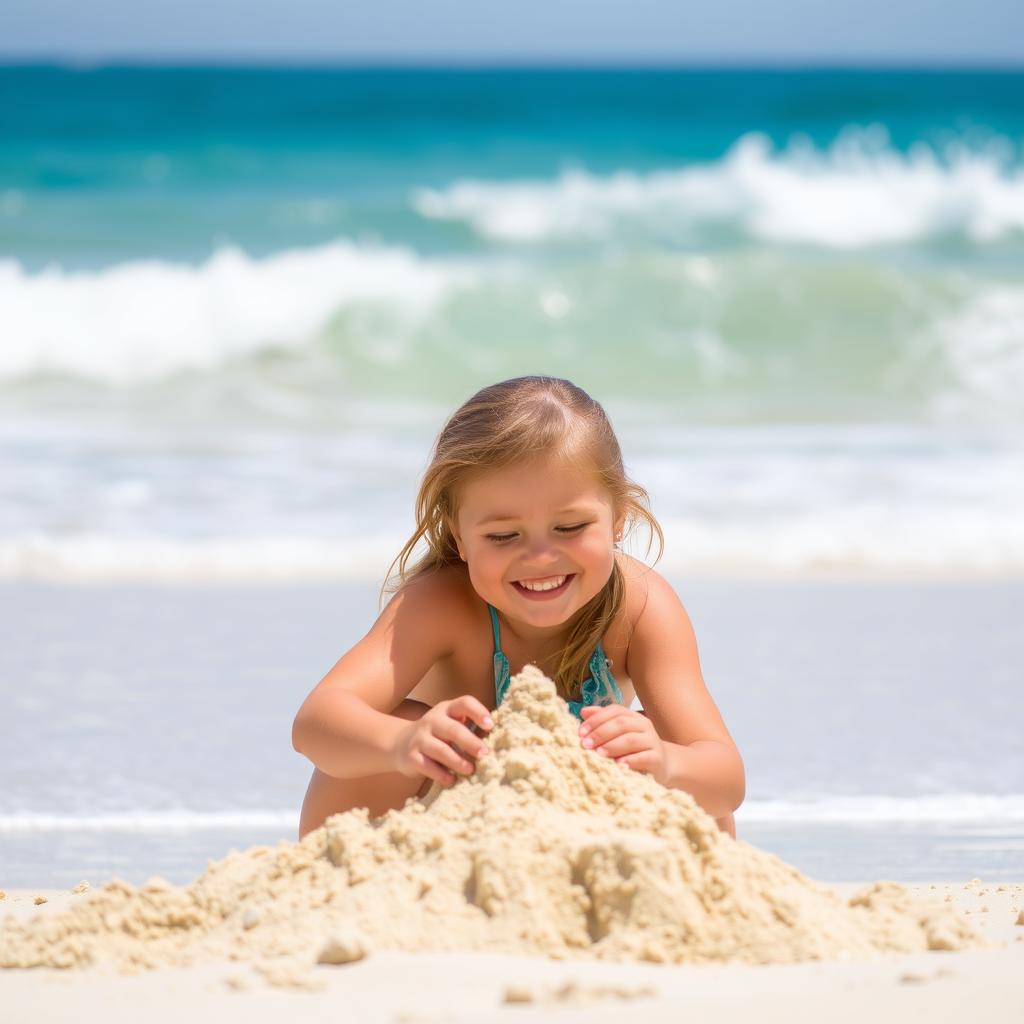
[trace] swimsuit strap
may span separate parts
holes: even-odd
[[[621,692],[610,670],[610,661],[607,657],[599,640],[589,663],[590,677],[582,683],[582,701],[567,701],[570,711],[578,718],[582,719],[581,707],[594,705],[605,706],[614,703],[624,704]],[[488,603],[494,641],[493,661],[496,699],[496,707],[502,703],[510,684],[510,664],[500,645],[499,622],[496,609]]]
[[[581,709],[585,706],[605,706],[615,703],[624,704],[622,695],[610,670],[610,663],[599,640],[589,663],[590,677],[582,683],[581,700],[567,702],[572,713],[578,718],[582,718]]]
[[[500,651],[500,638],[499,621],[497,615],[496,609],[488,603],[488,607],[491,619],[494,642],[494,648],[495,652]]]
[[[510,666],[507,658],[500,648],[500,635],[498,618],[496,609],[488,603],[494,640],[494,650],[493,661],[496,702],[496,707],[502,703],[510,684]]]

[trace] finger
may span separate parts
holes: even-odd
[[[615,762],[626,766],[633,770],[639,771],[650,772],[653,766],[653,751],[649,750],[643,750],[627,755],[622,755],[615,758]]]
[[[449,715],[461,721],[470,720],[483,730],[488,731],[493,727],[493,720],[489,711],[481,701],[470,695],[463,695],[452,701],[448,710]]]
[[[605,757],[617,757],[632,754],[651,749],[649,740],[640,733],[628,732],[615,737],[595,748],[595,752]]]
[[[582,746],[595,749],[615,737],[627,733],[647,733],[646,723],[631,716],[616,716],[582,738]]]
[[[424,752],[440,764],[452,771],[464,775],[472,774],[475,769],[475,765],[473,761],[457,752],[447,743],[435,737],[430,737],[423,745]]]
[[[612,702],[613,703],[603,704],[583,705],[580,709],[580,713],[586,722],[595,716],[604,716],[618,714],[631,710],[624,705]]]
[[[436,761],[451,772],[461,775],[471,775],[475,769],[475,763],[463,753],[457,750],[449,744],[434,737],[429,743],[424,745],[425,751]]]
[[[441,719],[434,729],[434,735],[451,744],[457,745],[460,750],[467,755],[478,758],[485,756],[488,750],[485,744],[463,724],[453,718]]]
[[[586,706],[581,709],[581,714],[588,712],[579,731],[581,735],[586,735],[607,721],[628,712],[628,709],[619,704],[604,706]]]
[[[617,714],[632,710],[624,704],[612,702],[604,704],[583,705],[579,711],[585,721],[597,714]]]
[[[432,759],[421,753],[418,759],[418,766],[420,773],[445,787],[455,784],[456,777],[442,766]]]

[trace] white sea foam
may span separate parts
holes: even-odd
[[[868,795],[846,796],[823,796],[806,800],[752,800],[745,802],[737,813],[738,818],[750,823],[839,824],[909,823],[963,824],[992,822],[1024,826],[1024,794],[993,795],[989,794],[956,793],[907,796]]]
[[[813,497],[806,494],[787,517],[781,507],[760,514],[757,522],[729,519],[717,521],[709,516],[662,519],[668,552],[664,565],[675,571],[714,576],[752,574],[808,575],[852,572],[883,576],[1019,576],[1024,573],[1024,523],[1020,499],[1011,499],[999,509],[989,495],[980,495],[972,509],[966,501],[952,507],[927,507],[925,494],[919,504],[891,502],[883,498],[865,498],[852,507],[816,507]]]
[[[482,237],[507,243],[534,243],[554,240],[607,238],[631,223],[657,234],[686,232],[709,222],[725,222],[762,241],[807,244],[837,249],[924,242],[953,233],[976,243],[990,242],[1024,230],[1024,169],[1011,166],[1006,139],[981,151],[951,144],[941,155],[921,142],[904,155],[890,146],[884,126],[847,129],[826,152],[797,137],[784,152],[774,151],[769,138],[756,132],[742,136],[718,162],[644,174],[626,171],[600,177],[581,170],[565,170],[556,181],[526,180],[510,182],[458,181],[443,190],[419,189],[411,196],[414,207],[423,217],[467,222]]]
[[[83,390],[70,405],[94,403],[85,390],[98,383],[131,387],[166,379],[193,410],[204,401],[201,387],[183,371],[197,371],[235,400],[214,403],[224,423],[245,403],[294,421],[319,417],[317,389],[326,369],[338,383],[367,363],[380,371],[402,371],[421,385],[420,399],[448,403],[451,392],[438,382],[461,380],[468,395],[484,370],[495,379],[552,359],[586,360],[599,376],[612,374],[623,398],[638,397],[656,380],[678,379],[684,390],[699,382],[710,404],[743,412],[782,397],[796,418],[821,411],[830,391],[855,411],[876,402],[963,422],[1024,420],[1024,288],[991,278],[969,279],[959,272],[908,267],[867,274],[858,266],[823,278],[821,272],[760,250],[591,264],[562,280],[531,261],[447,261],[396,249],[365,249],[339,241],[331,246],[286,252],[259,260],[226,248],[199,266],[133,262],[90,273],[52,269],[33,275],[12,262],[0,263],[0,388],[17,400],[22,381],[44,373],[73,374]],[[245,360],[266,351],[290,351],[288,366],[255,366]],[[863,313],[852,326],[842,319],[854,289]],[[388,401],[388,390],[373,376],[366,400]],[[309,345],[328,333],[336,345],[310,349]],[[621,359],[627,339],[638,360]],[[494,335],[496,308],[502,308],[502,328]],[[764,303],[766,290],[782,299]]]
[[[1019,577],[1024,574],[1024,526],[1019,503],[1007,502],[1001,510],[982,501],[977,508],[928,509],[888,505],[880,500],[863,501],[858,509],[815,509],[812,497],[788,515],[780,508],[754,522],[729,516],[722,508],[697,517],[661,517],[667,548],[657,567],[663,573],[726,578],[763,575],[787,577],[846,574],[886,577]],[[298,536],[288,534],[241,538],[227,536],[138,538],[109,532],[60,535],[38,533],[0,538],[0,580],[34,580],[60,582],[281,582],[354,581],[378,584],[406,537],[398,535]],[[634,541],[625,548],[638,557],[644,557],[644,544]]]
[[[822,795],[813,799],[748,799],[736,813],[739,824],[800,824],[869,825],[902,823],[964,825],[998,823],[1005,826],[1024,827],[1024,794],[995,795],[991,794],[958,793],[911,796],[873,795]],[[202,811],[184,808],[169,810],[138,809],[87,815],[67,815],[29,811],[0,815],[0,834],[63,832],[164,832],[257,829],[294,831],[297,823],[296,810]]]
[[[393,322],[407,329],[430,313],[442,297],[467,271],[424,261],[408,250],[393,248],[365,248],[341,241],[326,246],[278,253],[258,260],[235,248],[222,248],[198,267],[157,261],[130,262],[99,271],[66,271],[56,266],[32,275],[14,261],[0,261],[0,380],[48,372],[70,373],[92,380],[123,384],[162,377],[178,371],[211,369],[232,359],[267,350],[291,349],[303,345],[348,305],[358,302],[384,303]]]
[[[26,536],[0,539],[0,580],[38,580],[72,582],[278,582],[336,580],[380,581],[405,538],[278,536],[239,538],[225,536],[194,539],[175,537],[141,538],[91,533],[68,537],[37,533]]]
[[[80,815],[26,812],[0,815],[0,834],[40,832],[161,832],[254,829],[282,829],[292,833],[297,827],[297,812],[292,810],[216,811],[209,812],[185,809],[167,810],[148,810],[141,809],[90,815]]]
[[[964,303],[956,312],[939,319],[923,339],[950,368],[955,385],[937,395],[932,403],[936,411],[958,418],[966,412],[973,417],[987,413],[1001,418],[1006,416],[1019,421],[1024,413],[1024,287],[1001,285],[987,287]]]
[[[74,419],[45,426],[20,420],[0,430],[0,579],[166,581],[379,580],[412,529],[414,490],[441,410],[376,427],[355,408],[356,426],[328,431],[270,431],[249,443],[221,438],[213,447],[204,435],[165,433],[134,413],[95,424]],[[883,424],[773,424],[698,426],[675,422],[663,407],[619,406],[611,409],[633,476],[647,488],[666,537],[662,571],[715,576],[862,573],[869,575],[1019,576],[1024,573],[1024,437],[1018,428]],[[644,557],[646,536],[627,537],[627,550]]]

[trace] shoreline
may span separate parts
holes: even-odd
[[[291,809],[296,821],[311,769],[290,744],[289,725],[312,686],[371,626],[377,614],[376,588],[369,584],[205,586],[0,584],[0,605],[9,633],[2,683],[12,717],[0,753],[0,773],[9,780],[7,813],[0,816],[4,874],[0,886],[70,885],[118,874],[137,883],[156,873],[184,883],[230,848],[294,839],[296,825],[280,816]],[[1024,798],[1014,715],[1023,649],[1019,625],[1021,584],[694,582],[678,587],[696,633],[704,677],[744,757],[749,787],[736,819],[740,838],[775,853],[811,877],[841,880],[867,877],[1016,879],[1024,844],[1021,811],[1001,805],[986,816],[969,802],[977,797]],[[886,756],[864,758],[866,742]],[[276,818],[246,825],[248,814]],[[150,815],[169,827],[145,828]]]
[[[676,586],[683,584],[706,585],[808,584],[931,585],[941,586],[1004,585],[1024,585],[1024,566],[971,570],[956,568],[883,570],[866,566],[843,565],[832,567],[793,569],[743,566],[732,569],[713,569],[656,563],[650,566]],[[102,573],[10,575],[0,573],[0,588],[39,587],[78,589],[140,588],[145,589],[212,589],[333,588],[346,587],[379,590],[382,580],[362,573],[349,574],[338,572],[246,575],[235,573],[205,575],[185,571],[166,575]]]

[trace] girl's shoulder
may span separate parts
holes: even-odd
[[[424,572],[401,584],[381,612],[370,633],[386,638],[389,644],[398,644],[404,649],[414,648],[429,654],[431,664],[438,660],[464,654],[468,636],[478,633],[489,635],[482,621],[480,603],[472,589],[466,570],[461,565],[447,566]],[[488,613],[484,607],[482,615],[485,620]]]
[[[630,555],[620,552],[615,555],[625,582],[625,592],[620,615],[627,635],[632,636],[645,612],[661,610],[667,604],[681,605],[680,599],[669,582],[656,570]]]
[[[458,619],[478,611],[479,600],[475,595],[465,567],[460,564],[445,566],[420,574],[399,587],[392,598],[392,602],[404,604],[433,620],[453,624],[453,618]]]
[[[460,564],[446,566],[418,576],[402,586],[394,598],[401,606],[395,616],[395,637],[402,644],[420,644],[431,652],[430,664],[425,665],[419,679],[407,696],[431,705],[445,699],[467,693],[474,695],[489,707],[493,706],[494,692],[493,683],[480,668],[491,665],[492,641],[486,606],[473,590],[466,568]]]

